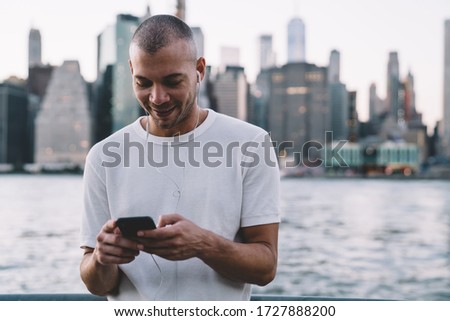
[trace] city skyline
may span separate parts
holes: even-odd
[[[205,56],[209,65],[215,67],[220,65],[220,47],[225,46],[240,47],[240,61],[249,79],[253,83],[259,70],[258,38],[263,34],[271,34],[278,67],[287,62],[287,27],[290,19],[297,16],[304,21],[306,32],[306,61],[322,67],[328,65],[330,52],[335,49],[341,53],[341,80],[351,90],[357,91],[358,111],[362,122],[368,119],[369,91],[370,83],[375,83],[382,98],[386,97],[387,67],[389,52],[396,51],[398,55],[401,79],[405,78],[410,70],[415,79],[418,111],[424,113],[424,122],[433,128],[436,121],[442,119],[443,95],[443,66],[444,20],[450,18],[450,4],[444,0],[416,1],[397,0],[393,1],[368,1],[361,3],[355,0],[343,0],[338,2],[329,0],[299,1],[248,0],[244,2],[235,0],[225,2],[198,0],[187,0],[186,21],[191,27],[201,27],[205,38]],[[0,3],[0,41],[9,45],[0,54],[0,81],[12,76],[27,77],[28,34],[31,28],[39,29],[42,37],[42,61],[59,67],[66,60],[78,59],[84,79],[92,82],[96,77],[96,38],[107,26],[112,24],[119,13],[127,13],[139,16],[145,15],[145,8],[149,3],[152,14],[175,13],[176,0],[136,0],[132,3],[103,1],[89,2],[83,0],[65,3],[46,0],[37,1],[23,0],[16,3]]]

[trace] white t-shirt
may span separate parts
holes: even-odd
[[[106,221],[112,218],[135,216],[151,216],[156,222],[161,214],[178,213],[194,223],[227,239],[239,242],[237,233],[241,227],[245,227],[279,222],[279,172],[274,151],[268,134],[260,128],[236,119],[208,110],[208,116],[201,125],[189,133],[176,137],[160,137],[149,134],[141,127],[139,119],[92,147],[87,157],[84,176],[84,196],[85,210],[82,218],[81,245],[94,248],[99,231]],[[181,261],[171,261],[155,256],[157,266],[150,255],[143,252],[133,262],[119,266],[123,273],[118,295],[108,298],[112,300],[249,300],[251,291],[251,285],[232,281],[221,276],[199,259],[195,258]]]

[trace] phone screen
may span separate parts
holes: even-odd
[[[117,219],[117,224],[122,234],[126,237],[136,237],[138,231],[145,230],[156,229],[156,226],[152,218],[148,216],[140,216],[138,217],[125,217]]]

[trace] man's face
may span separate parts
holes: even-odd
[[[136,97],[140,104],[150,115],[150,133],[160,136],[171,136],[186,133],[194,128],[197,117],[196,93],[197,81],[197,62],[191,53],[191,49],[186,41],[178,40],[173,43],[160,49],[154,54],[147,53],[132,43],[130,50],[130,65],[133,78],[133,86]]]

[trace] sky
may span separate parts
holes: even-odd
[[[201,27],[205,38],[205,59],[210,66],[220,65],[220,47],[225,46],[240,47],[240,64],[245,67],[249,82],[253,82],[259,70],[258,39],[261,34],[271,34],[279,66],[286,64],[287,48],[287,23],[294,17],[301,17],[306,27],[306,62],[327,67],[331,50],[339,50],[341,57],[341,81],[346,84],[348,90],[357,90],[357,105],[360,119],[365,122],[368,117],[369,85],[375,82],[380,97],[384,98],[386,94],[386,77],[389,52],[396,51],[399,57],[400,74],[403,79],[410,70],[415,79],[416,107],[423,115],[424,122],[431,127],[442,118],[443,94],[444,21],[450,18],[450,0],[218,0],[186,0],[186,21],[190,26]],[[14,75],[23,78],[27,78],[28,34],[31,27],[41,30],[43,62],[58,66],[65,60],[79,60],[83,77],[89,82],[96,79],[96,38],[107,26],[113,24],[118,13],[126,13],[142,16],[149,3],[152,14],[174,14],[177,0],[16,0],[0,2],[0,81]]]

